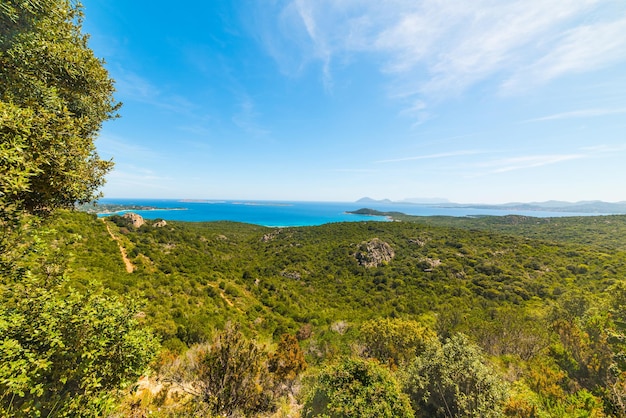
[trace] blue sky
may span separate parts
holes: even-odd
[[[462,203],[561,200],[626,201],[626,2],[622,0],[384,0],[276,0],[190,1],[176,5],[165,1],[85,0],[84,31],[90,34],[90,46],[104,61],[117,86],[116,98],[124,103],[120,118],[105,124],[97,144],[100,155],[117,163],[103,190],[106,197],[351,201],[366,196],[378,199],[443,198]]]

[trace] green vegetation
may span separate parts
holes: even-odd
[[[6,208],[10,204],[16,204],[30,211],[48,211],[56,207],[71,207],[77,202],[87,202],[93,199],[112,163],[99,159],[93,142],[103,122],[114,117],[118,106],[113,99],[113,82],[99,60],[87,46],[87,37],[81,33],[81,10],[69,0],[32,0],[26,1],[4,0],[0,9],[0,130],[2,136],[0,176],[0,205]]]
[[[272,381],[267,365],[267,355],[254,341],[249,341],[236,329],[230,326],[216,336],[211,344],[197,345],[187,353],[180,363],[172,365],[169,380],[194,398],[196,406],[194,413],[207,413],[228,416],[235,414],[255,414],[270,409],[272,397]]]
[[[502,403],[507,397],[506,385],[490,366],[485,364],[479,349],[462,334],[457,334],[442,344],[438,342],[430,343],[424,353],[414,358],[407,371],[405,386],[417,411],[424,417],[502,417]]]
[[[57,235],[46,218],[56,210],[92,200],[112,164],[99,158],[93,142],[103,122],[114,117],[118,106],[112,98],[113,84],[102,64],[87,46],[87,37],[81,33],[81,9],[71,0],[5,0],[0,5],[0,415],[8,417],[95,416],[104,414],[115,405],[117,392],[137,380],[157,353],[160,344],[143,325],[137,303],[108,293],[87,274],[80,292],[65,277],[68,245],[82,238],[76,234]]]
[[[24,283],[14,284],[12,300],[6,301],[0,307],[0,355],[3,361],[0,367],[0,410],[3,416],[96,416],[110,406],[112,390],[134,383],[159,348],[158,343],[150,333],[138,326],[137,307],[92,291],[82,294],[72,290],[64,291],[57,283],[43,287],[40,282],[28,280]]]
[[[412,418],[413,414],[407,395],[402,392],[400,386],[390,371],[377,363],[367,360],[352,358],[346,358],[337,364],[329,366],[320,373],[312,391],[306,400],[302,415],[304,417],[333,417],[368,418],[385,417]]]
[[[584,243],[594,237],[592,230],[609,219],[617,232],[626,226],[626,216],[559,219],[560,223],[569,225],[567,234],[554,239],[527,237],[541,233],[542,219],[516,227],[506,222],[507,232],[475,228],[475,222],[496,222],[495,218],[475,219],[420,218],[418,222],[382,222],[342,223],[300,228],[271,228],[228,222],[202,223],[168,222],[166,227],[117,225],[114,218],[102,221],[85,213],[59,213],[54,217],[55,239],[63,239],[74,258],[68,262],[68,275],[75,286],[89,286],[82,278],[87,275],[100,279],[111,291],[146,299],[145,318],[174,357],[217,336],[228,322],[239,325],[245,336],[266,344],[268,369],[285,333],[297,337],[309,368],[294,368],[290,378],[304,378],[302,385],[290,383],[281,392],[272,376],[274,396],[267,409],[280,408],[283,397],[294,395],[301,405],[322,371],[355,356],[377,360],[405,385],[407,374],[421,377],[424,388],[438,376],[449,376],[446,352],[459,345],[466,347],[495,392],[484,400],[470,400],[474,389],[441,388],[447,393],[464,393],[463,399],[447,398],[448,407],[470,412],[498,402],[501,413],[510,416],[564,416],[587,413],[621,416],[624,412],[624,323],[626,253],[620,248],[621,237],[598,234],[597,242]],[[373,268],[360,265],[356,254],[375,238],[393,248],[394,258]],[[136,268],[132,275],[125,272],[118,247],[107,234],[107,225],[120,240]],[[424,417],[442,410],[435,400],[420,402],[414,396],[414,415]],[[428,366],[416,367],[416,358],[429,359]],[[144,410],[156,410],[156,404],[146,401]],[[407,394],[415,394],[415,385],[406,387]],[[273,373],[290,374],[273,366]],[[296,389],[304,384],[304,389],[299,396]]]
[[[116,115],[112,80],[86,45],[79,6],[68,0],[4,0],[0,8],[0,414],[4,416],[236,416],[510,416],[515,417],[626,416],[626,216],[542,219],[525,217],[419,218],[387,213],[399,222],[336,223],[313,227],[275,229],[229,222],[205,223],[166,222],[135,228],[132,223],[115,216],[105,219],[64,210],[92,200],[112,164],[97,157],[93,142],[102,123]],[[155,377],[138,380],[151,366]]]

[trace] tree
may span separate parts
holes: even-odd
[[[317,378],[313,388],[306,399],[302,414],[303,417],[315,417],[319,416],[332,417],[376,418],[381,417],[414,417],[408,397],[402,393],[400,386],[395,378],[388,369],[374,361],[355,358],[345,358],[337,364],[330,366],[323,370]]]
[[[466,336],[457,333],[443,344],[435,343],[429,345],[425,351],[411,363],[406,373],[405,390],[410,396],[415,410],[427,417],[497,417],[502,415],[502,405],[507,393],[506,387],[491,368],[484,363],[481,353],[478,347],[470,343]]]
[[[41,286],[38,281],[28,280],[15,285],[14,294],[0,306],[0,396],[0,416],[98,416],[112,398],[110,392],[134,381],[139,377],[157,352],[158,342],[146,329],[142,328],[136,316],[138,305],[115,300],[104,296],[98,291],[90,291],[86,294],[62,290],[63,281],[58,281],[47,287]]]
[[[9,207],[43,214],[57,207],[71,207],[76,203],[92,201],[104,180],[104,175],[112,166],[111,162],[101,160],[95,150],[94,140],[103,122],[114,117],[119,106],[113,99],[114,84],[100,61],[87,46],[87,36],[81,33],[82,12],[79,5],[69,0],[4,0],[0,6],[0,207],[6,212]]]
[[[97,291],[82,294],[68,289],[63,278],[62,264],[45,257],[38,270],[31,256],[40,246],[42,232],[39,217],[60,208],[71,208],[76,204],[93,200],[113,163],[99,159],[93,142],[103,122],[114,117],[118,107],[113,98],[113,83],[103,65],[87,46],[87,36],[81,33],[81,6],[72,0],[3,0],[0,4],[0,416],[96,416],[104,410],[112,391],[136,379],[156,352],[158,344],[148,331],[142,328],[135,317],[136,309],[126,301],[105,296]],[[62,253],[63,243],[58,241],[54,246]]]

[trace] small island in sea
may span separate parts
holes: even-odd
[[[386,217],[388,220],[393,221],[399,220],[398,217],[404,217],[409,216],[401,212],[393,211],[381,211],[369,208],[363,208],[352,211],[346,211],[347,214],[359,215],[370,216],[379,216]]]

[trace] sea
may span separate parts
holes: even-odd
[[[408,215],[423,216],[452,216],[457,217],[502,216],[511,214],[538,217],[556,217],[602,215],[597,213],[553,212],[547,211],[499,209],[485,209],[466,207],[448,207],[435,205],[370,202],[316,202],[294,201],[258,201],[236,200],[182,200],[160,199],[125,199],[103,198],[98,203],[125,206],[151,207],[150,210],[131,210],[147,219],[162,219],[174,221],[200,222],[221,221],[230,221],[254,224],[271,227],[312,226],[335,222],[382,221],[389,221],[388,217],[351,214],[347,212],[364,208],[368,208],[383,212],[400,212]],[[97,216],[108,216],[113,213],[101,213]],[[121,210],[114,213],[123,213],[128,210]]]

